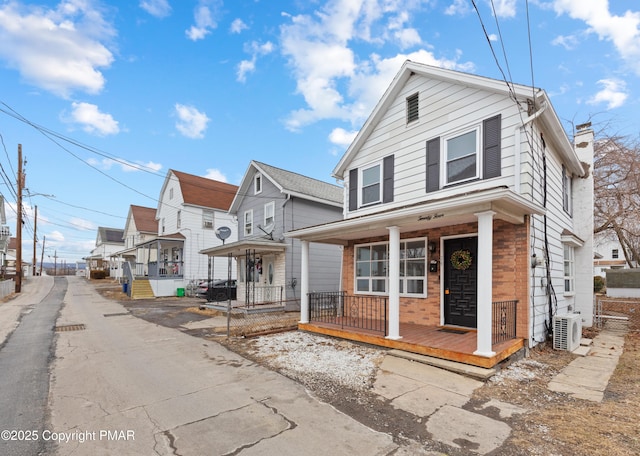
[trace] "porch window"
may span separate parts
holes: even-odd
[[[575,272],[574,251],[574,247],[566,244],[564,244],[564,292],[569,294],[575,292]]]
[[[244,212],[244,234],[245,236],[249,236],[253,234],[253,210],[249,210]]]
[[[264,209],[264,227],[268,227],[274,223],[275,207],[275,202],[272,201],[272,202],[265,204]]]
[[[355,246],[355,293],[388,294],[388,242]],[[427,238],[404,240],[400,241],[400,295],[405,296],[426,296],[426,252]]]
[[[381,202],[381,197],[382,167],[380,163],[375,164],[375,165],[362,169],[360,178],[361,186],[360,199],[361,197],[361,206]]]
[[[444,155],[446,163],[445,170],[445,174],[446,184],[450,184],[477,178],[478,174],[479,129],[477,128],[459,135],[445,139],[444,144],[445,148]]]
[[[214,212],[211,210],[203,210],[203,218],[202,216],[203,224],[203,228],[206,229],[213,229],[214,225]]]

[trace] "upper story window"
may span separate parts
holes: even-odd
[[[256,173],[254,177],[254,194],[258,194],[262,192],[262,178],[261,173]]]
[[[275,220],[275,202],[272,201],[264,205],[264,226],[267,227],[273,224]]]
[[[174,190],[175,189],[171,188],[169,190],[169,198],[170,200],[173,199],[173,194]]]
[[[178,210],[177,213],[176,222],[177,229],[180,229],[181,225],[181,210]]]
[[[618,259],[619,257],[619,250],[617,249],[612,249],[612,255],[611,253],[612,259]]]
[[[359,208],[380,203],[385,203],[392,202],[394,198],[394,154],[386,157],[382,160],[361,168],[357,168],[349,170],[349,210],[353,211]]]
[[[203,210],[202,225],[204,229],[213,229],[214,225],[214,214],[212,210]]]
[[[563,164],[562,171],[562,182],[563,196],[562,194],[563,202],[563,208],[568,214],[572,214],[572,177]]]
[[[480,179],[488,179],[501,176],[501,116],[499,115],[483,120],[482,125],[474,126],[465,131],[456,133],[448,136],[433,138],[426,143],[426,174],[425,179],[427,192],[436,191],[445,186]]]
[[[165,220],[164,216],[161,220],[161,234],[164,234],[165,232]]]
[[[419,93],[416,93],[406,98],[406,120],[408,124],[419,119]]]
[[[445,149],[444,153],[445,163],[445,183],[450,184],[477,178],[478,174],[479,153],[478,128],[477,128],[462,134],[445,139],[444,143]]]
[[[362,182],[360,196],[361,206],[370,204],[380,202],[381,198],[381,183],[382,179],[381,172],[382,167],[380,163],[377,164],[361,170],[361,177],[360,181]]]
[[[245,236],[249,236],[253,234],[253,210],[249,210],[244,212],[244,234]]]

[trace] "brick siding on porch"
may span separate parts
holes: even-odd
[[[493,287],[493,301],[518,300],[518,318],[516,330],[518,338],[528,338],[527,310],[530,267],[528,263],[528,223],[515,225],[499,220],[494,220]],[[473,223],[401,234],[401,239],[425,237],[436,245],[436,250],[433,254],[428,253],[428,262],[433,258],[439,260],[437,273],[427,272],[427,299],[400,297],[400,322],[405,323],[432,326],[440,326],[440,301],[441,297],[440,282],[443,259],[440,250],[440,239],[444,237],[477,233],[477,224]],[[354,294],[354,242],[344,248],[343,265],[343,289],[349,294]],[[379,237],[360,240],[356,243],[387,242],[389,238]]]

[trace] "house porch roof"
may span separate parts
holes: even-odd
[[[542,215],[546,212],[544,208],[523,198],[505,187],[498,187],[490,189],[472,192],[457,196],[424,202],[399,208],[394,208],[384,212],[346,219],[287,232],[284,236],[312,242],[346,245],[354,240],[388,235],[388,227],[397,226],[402,233],[472,222],[478,221],[474,214],[487,211],[495,212],[494,217],[515,224],[524,224],[526,214]]]
[[[282,252],[286,250],[287,245],[281,242],[264,239],[247,239],[223,245],[201,250],[199,253],[215,257],[226,256],[230,254],[234,257],[240,257],[245,255],[247,250],[255,250],[256,253],[262,254],[267,253]]]

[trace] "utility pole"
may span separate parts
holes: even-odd
[[[32,275],[35,277],[37,273],[37,259],[36,254],[37,254],[36,250],[37,238],[37,205],[35,206],[34,227],[33,249],[33,258]]]
[[[24,186],[24,178],[22,168],[22,145],[18,143],[18,161],[17,184],[17,215],[16,238],[16,264],[15,287],[15,293],[21,293],[22,275],[22,190]]]
[[[43,244],[41,256],[40,272],[40,276],[42,276],[43,260],[45,247],[46,237],[47,236],[43,236]]]

